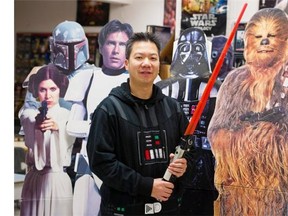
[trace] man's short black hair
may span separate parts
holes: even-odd
[[[132,51],[133,44],[136,42],[144,41],[148,42],[149,41],[153,43],[157,46],[158,52],[159,57],[160,55],[160,51],[161,47],[159,38],[154,34],[153,33],[145,32],[141,32],[139,33],[134,33],[127,42],[126,45],[126,51],[125,56],[126,54],[126,59],[129,59],[130,56]]]

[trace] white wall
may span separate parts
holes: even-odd
[[[71,1],[65,0],[59,0],[61,1],[53,0],[15,0],[14,4],[15,30],[16,33],[21,32],[43,32],[50,33],[54,28],[57,24],[65,20],[76,20],[76,8],[77,10],[76,0]]]
[[[57,24],[65,20],[76,20],[77,4],[77,0],[15,0],[15,32],[51,32]],[[131,24],[135,32],[144,31],[146,30],[146,25],[163,25],[164,5],[165,0],[131,0],[132,4],[110,4],[110,20],[115,19]],[[244,3],[247,2],[248,6],[243,17],[242,21],[246,23],[258,9],[259,1],[257,0],[228,0],[227,29],[227,34],[229,34],[235,22]],[[85,27],[85,32],[98,32],[102,27]]]
[[[77,6],[77,0],[15,0],[15,32],[51,32],[57,24],[65,20],[76,20]],[[146,31],[146,25],[163,25],[164,7],[164,0],[133,0],[131,4],[110,4],[110,15],[109,20],[116,19],[131,24],[135,32]],[[86,32],[98,32],[102,27],[84,27]]]
[[[243,16],[241,20],[241,22],[245,22],[249,21],[252,16],[259,10],[259,0],[228,0],[228,5],[227,20],[226,35],[229,35],[233,27],[235,22],[237,19],[242,8],[244,4],[244,3],[248,3],[247,7]]]
[[[163,25],[164,9],[164,0],[133,0],[133,3],[129,5],[125,5],[121,6],[114,4],[111,5],[110,10],[111,14],[110,15],[110,19],[118,19],[126,22],[132,25],[133,28],[135,32],[144,31],[146,31],[146,26],[149,25]]]

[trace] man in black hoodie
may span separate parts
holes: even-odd
[[[160,49],[160,42],[153,34],[145,33],[135,33],[128,41],[126,45],[126,54],[125,67],[129,73],[128,81],[113,89],[107,98],[102,101],[94,112],[87,144],[89,163],[93,172],[103,181],[101,188],[102,201],[100,210],[102,215],[142,215],[146,214],[171,215],[177,215],[181,198],[184,180],[182,176],[191,164],[191,156],[190,152],[185,152],[183,157],[172,160],[176,148],[188,124],[188,121],[179,104],[176,100],[163,94],[160,88],[153,84],[159,72],[160,63],[159,59]],[[167,168],[172,175],[176,177],[173,182],[162,180]]]

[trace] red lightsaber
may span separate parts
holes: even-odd
[[[193,135],[194,132],[196,128],[198,122],[204,109],[209,96],[217,77],[219,73],[225,57],[227,53],[238,27],[242,17],[247,7],[247,3],[245,3],[243,7],[237,20],[236,21],[231,33],[230,34],[223,49],[212,73],[210,78],[209,79],[202,96],[197,105],[197,106],[189,123],[184,134],[184,138],[181,139],[182,145],[177,146],[174,156],[173,160],[177,159],[178,158],[182,158],[185,151],[190,149],[189,148],[192,144],[189,140],[185,140],[189,135]],[[174,182],[177,178],[167,169],[164,175],[163,179],[167,181]]]
[[[209,96],[217,77],[219,73],[225,57],[231,44],[243,15],[247,7],[247,3],[245,3],[235,24],[229,36],[217,62],[209,80],[206,86],[202,96],[198,103],[196,108],[190,121],[188,127],[187,127],[184,135],[192,135],[194,132],[196,128],[198,122],[204,109]]]

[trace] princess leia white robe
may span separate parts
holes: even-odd
[[[28,173],[26,174],[22,192],[22,199],[20,213],[21,216],[28,216],[35,215],[40,216],[63,215],[72,215],[72,184],[70,178],[63,168],[70,165],[72,149],[75,138],[67,134],[66,129],[66,125],[69,115],[69,111],[66,109],[61,107],[57,104],[48,110],[47,115],[54,119],[58,123],[59,131],[53,131],[50,130],[43,132],[38,129],[35,129],[35,117],[40,112],[36,109],[28,109],[24,110],[20,118],[25,134],[25,144],[28,149],[27,157]]]

